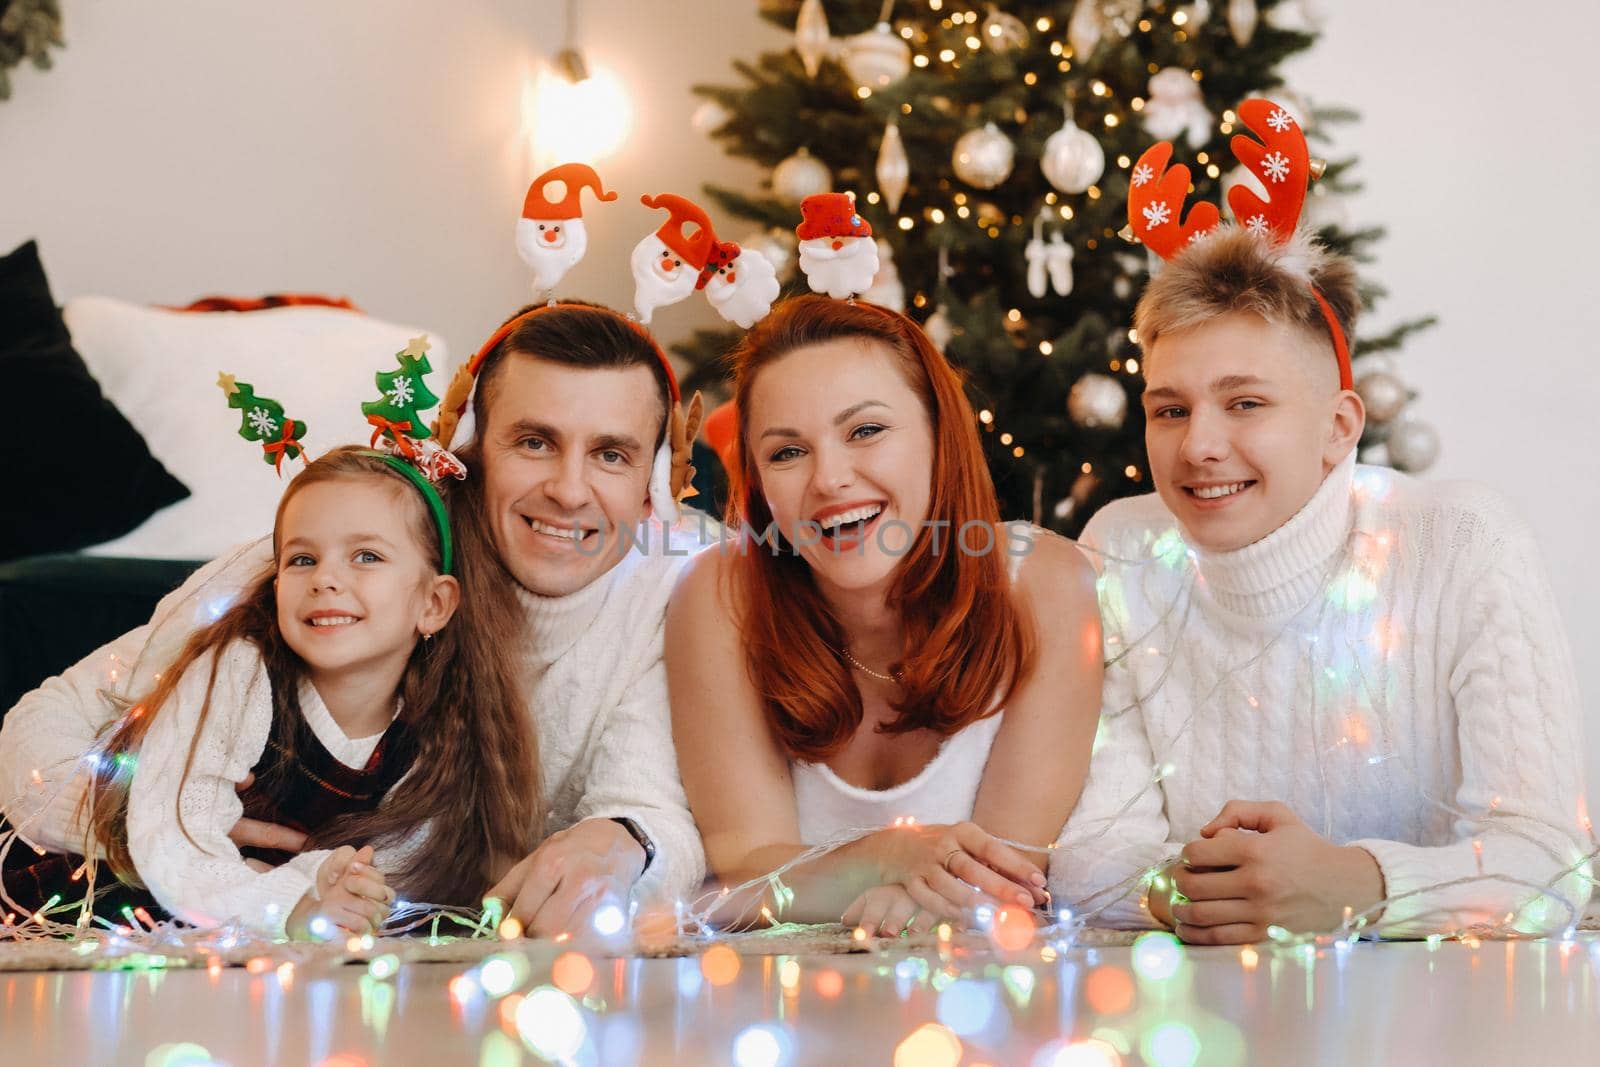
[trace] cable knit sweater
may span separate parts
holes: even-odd
[[[1534,539],[1500,496],[1472,484],[1418,481],[1382,468],[1357,467],[1353,455],[1335,469],[1300,513],[1255,545],[1220,554],[1189,547],[1175,519],[1154,494],[1112,503],[1094,517],[1081,540],[1099,570],[1107,665],[1101,726],[1085,790],[1051,861],[1054,897],[1106,926],[1154,925],[1142,902],[1142,875],[1170,861],[1230,799],[1282,801],[1315,831],[1337,844],[1362,846],[1379,862],[1389,902],[1377,927],[1383,936],[1416,937],[1515,914],[1519,931],[1549,933],[1576,921],[1574,912],[1539,891],[1594,848],[1582,810],[1579,701],[1569,650]],[[1566,876],[1555,887],[1580,916],[1590,890],[1582,877]]]
[[[655,859],[634,889],[635,900],[654,895],[680,899],[698,886],[705,873],[702,847],[679,779],[671,732],[663,652],[665,607],[676,578],[703,538],[690,516],[668,534],[652,521],[637,546],[597,581],[565,598],[545,598],[519,590],[523,610],[525,698],[539,737],[547,832],[555,832],[585,819],[624,816],[634,819],[657,846]],[[117,700],[144,694],[193,630],[222,614],[248,580],[270,561],[270,545],[263,538],[205,566],[158,605],[151,622],[110,643],[23,697],[0,726],[0,807],[28,839],[44,847],[64,851],[82,850],[83,834],[72,818],[85,782],[84,759],[103,727],[119,714]]]

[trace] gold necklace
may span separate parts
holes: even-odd
[[[851,666],[873,678],[887,682],[898,683],[898,675],[881,673],[870,668],[858,660],[846,649],[841,649],[841,654]]]

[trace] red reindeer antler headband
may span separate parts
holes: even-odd
[[[1233,154],[1268,190],[1266,200],[1242,183],[1229,190],[1228,204],[1239,223],[1250,233],[1283,247],[1295,237],[1310,180],[1321,172],[1310,158],[1303,132],[1287,110],[1270,100],[1256,98],[1245,101],[1238,110],[1241,123],[1261,140],[1238,134],[1230,141]],[[1167,166],[1173,151],[1171,143],[1163,141],[1152,146],[1140,156],[1131,174],[1127,216],[1133,235],[1164,260],[1172,260],[1194,241],[1210,233],[1222,221],[1218,208],[1210,202],[1197,202],[1183,219],[1182,213],[1190,186],[1190,171],[1182,164]],[[1307,280],[1327,325],[1337,358],[1342,390],[1354,387],[1347,340],[1336,316],[1323,294]]]

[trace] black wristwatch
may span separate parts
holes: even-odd
[[[645,861],[641,871],[641,875],[648,870],[656,854],[656,849],[652,840],[633,819],[626,817],[612,817],[611,820],[624,828],[627,832],[640,846],[643,850],[645,855]]]

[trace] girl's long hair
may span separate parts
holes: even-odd
[[[893,735],[926,728],[946,737],[995,712],[1032,667],[1035,637],[1012,597],[1005,561],[1006,532],[999,524],[998,504],[960,376],[912,320],[880,306],[806,295],[784,301],[754,327],[732,353],[739,427],[727,515],[729,526],[742,529],[742,550],[733,556],[734,602],[745,648],[748,672],[763,702],[774,734],[790,758],[819,761],[841,750],[864,719],[860,693],[842,657],[845,635],[800,555],[770,550],[773,519],[762,490],[748,422],[751,394],[762,369],[797,349],[847,339],[881,346],[891,351],[928,413],[934,433],[929,516],[897,571],[888,604],[900,614],[903,653],[894,665],[903,695],[893,706],[899,715],[880,729]],[[961,551],[956,541],[968,524],[990,528],[989,551]]]
[[[498,566],[480,551],[457,552],[455,569],[464,592],[456,616],[428,642],[418,640],[401,678],[402,718],[416,746],[413,766],[373,811],[345,816],[309,834],[308,849],[372,843],[380,847],[409,844],[418,831],[426,831],[422,848],[404,848],[401,869],[386,873],[402,896],[418,902],[470,905],[480,901],[495,861],[525,855],[540,837],[542,815],[537,744],[517,674],[520,627],[508,625],[478,593]],[[248,640],[257,646],[270,683],[275,736],[287,740],[284,764],[294,758],[294,739],[303,735],[299,688],[308,677],[305,665],[284,640],[277,621],[275,582],[285,506],[308,486],[344,480],[387,480],[407,503],[409,529],[436,570],[440,563],[440,537],[416,486],[380,458],[363,449],[344,446],[313,461],[288,486],[278,507],[273,536],[273,563],[253,577],[237,602],[214,622],[194,633],[154,686],[112,729],[82,804],[88,811],[86,856],[99,844],[118,878],[138,884],[128,851],[126,822],[128,791],[138,750],[155,717],[162,713],[184,674],[210,655],[210,676],[184,770],[186,781],[215,699],[233,699],[237,694],[215,693],[218,654],[234,640]]]

